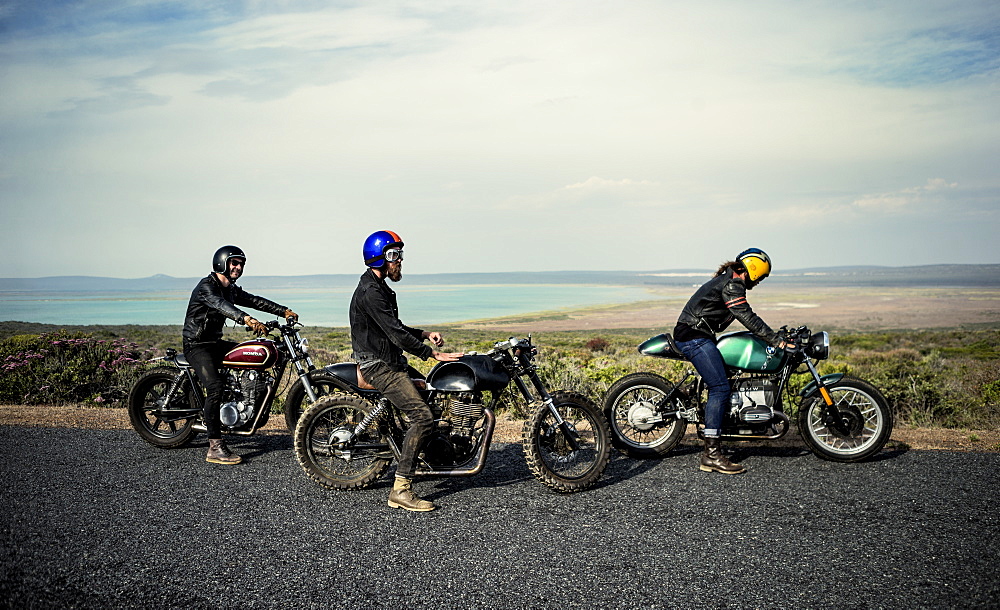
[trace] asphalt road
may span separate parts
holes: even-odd
[[[147,445],[131,432],[33,428],[0,426],[0,603],[5,607],[364,608],[670,608],[683,607],[976,608],[1000,606],[1000,515],[998,511],[1000,455],[917,451],[882,453],[874,461],[853,465],[830,464],[798,449],[739,449],[736,454],[750,473],[734,477],[698,472],[693,446],[661,461],[637,461],[616,455],[596,488],[569,496],[552,493],[530,476],[518,445],[495,445],[485,472],[474,478],[420,481],[416,489],[442,506],[433,513],[415,514],[387,508],[388,479],[369,490],[331,493],[311,483],[296,465],[288,435],[260,436],[233,442],[247,462],[238,468],[205,464],[203,439],[186,449],[163,451]]]

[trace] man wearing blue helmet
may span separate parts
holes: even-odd
[[[438,348],[445,343],[441,334],[407,326],[400,321],[395,293],[386,283],[387,278],[396,283],[402,278],[403,240],[393,231],[376,231],[366,239],[363,248],[364,261],[368,269],[361,277],[351,301],[350,316],[353,356],[358,363],[361,376],[406,414],[411,424],[404,437],[393,489],[388,500],[389,507],[422,512],[437,508],[432,502],[421,499],[411,490],[416,458],[426,437],[433,427],[433,413],[413,385],[404,352],[408,352],[422,359],[432,358],[444,362],[457,360],[463,353],[438,352],[422,342],[429,339]]]
[[[737,319],[749,330],[771,344],[781,348],[787,347],[781,335],[774,331],[753,311],[747,300],[746,293],[769,275],[771,268],[769,256],[761,249],[751,248],[740,253],[735,261],[723,263],[713,278],[698,289],[683,308],[674,330],[674,339],[679,349],[692,363],[708,387],[708,397],[705,409],[705,425],[704,434],[705,450],[700,459],[700,470],[735,475],[745,472],[745,468],[729,460],[722,452],[720,436],[723,412],[730,399],[731,392],[723,358],[716,344],[716,334],[727,328]]]

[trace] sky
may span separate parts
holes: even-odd
[[[313,1],[0,0],[0,277],[203,275],[217,247],[236,243],[248,253],[247,276],[361,272],[363,239],[374,230],[393,229],[406,243],[405,273],[513,271],[709,269],[748,247],[761,247],[772,256],[774,271],[829,266],[1000,263],[1000,2],[984,1],[635,0]]]

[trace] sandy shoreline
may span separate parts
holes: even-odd
[[[880,288],[807,287],[795,288],[776,287],[770,290],[763,285],[748,295],[753,309],[773,327],[805,325],[816,329],[865,331],[994,326],[1000,325],[1000,290],[962,287],[950,288]],[[494,319],[465,321],[447,326],[474,329],[502,329],[508,332],[574,331],[635,328],[672,329],[683,306],[693,291],[692,287],[672,287],[653,290],[650,300],[620,305],[543,312]]]

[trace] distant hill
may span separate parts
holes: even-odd
[[[863,266],[793,269],[774,274],[768,280],[768,284],[843,286],[1000,286],[1000,264],[979,265],[934,265],[901,267]],[[710,277],[714,270],[698,269],[677,269],[646,271],[567,271],[475,273],[407,274],[405,280],[409,285],[490,284],[588,284],[611,285],[688,285],[700,283]],[[192,289],[200,277],[177,278],[164,275],[156,275],[151,277],[131,279],[85,276],[59,276],[36,278],[0,278],[0,292],[172,291]],[[286,289],[342,288],[356,285],[359,273],[292,276],[249,276],[239,282],[249,290]]]

